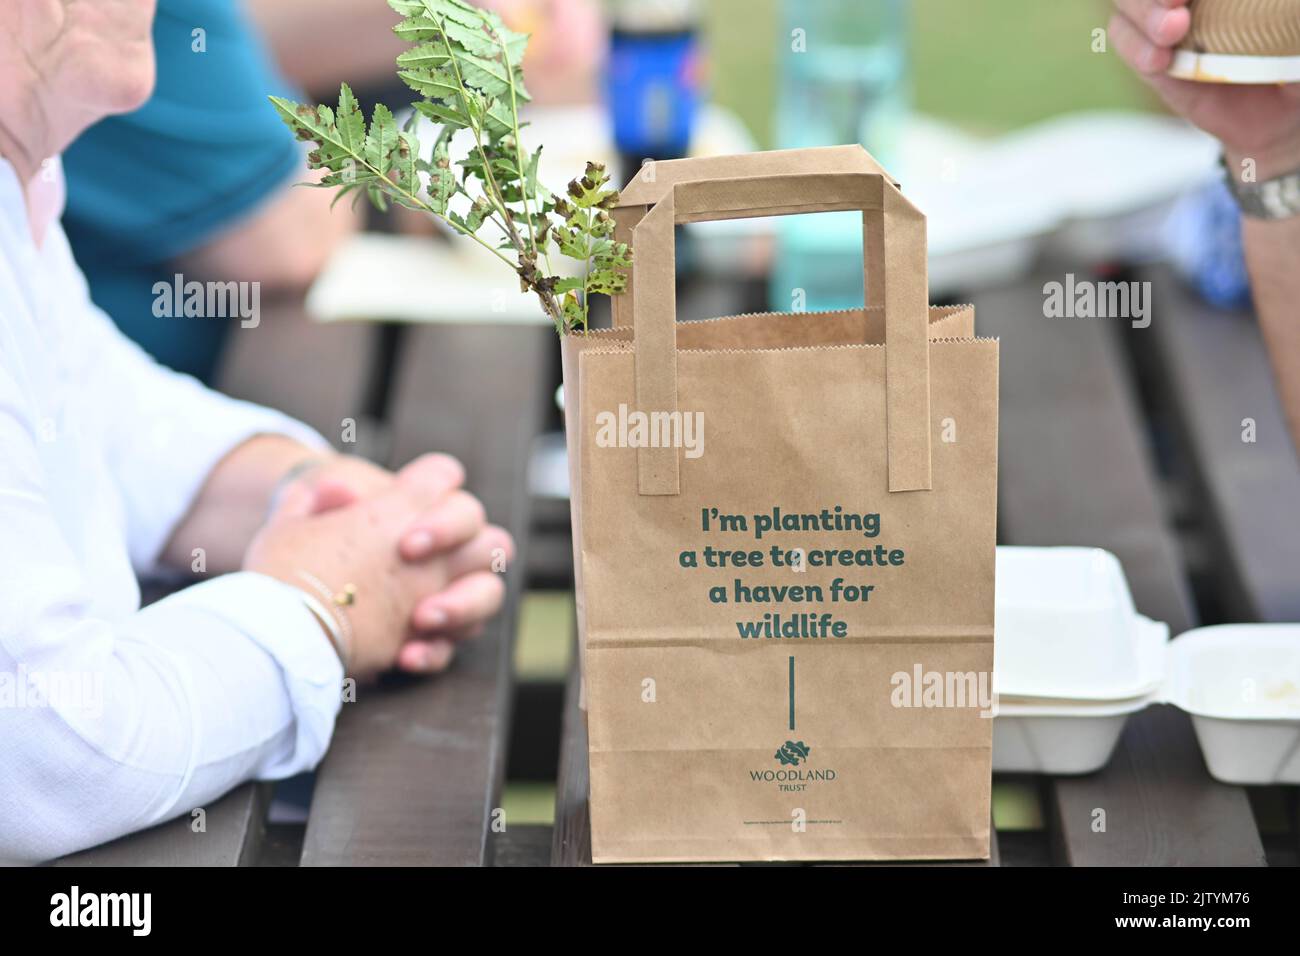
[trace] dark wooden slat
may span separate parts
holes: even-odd
[[[1218,539],[1229,555],[1222,567],[1224,578],[1232,584],[1228,603],[1234,615],[1243,619],[1282,622],[1300,620],[1300,591],[1295,574],[1300,565],[1300,467],[1280,405],[1265,348],[1253,315],[1248,312],[1215,310],[1200,300],[1165,267],[1141,276],[1151,282],[1155,314],[1149,333],[1159,362],[1164,384],[1209,504]],[[1242,442],[1243,419],[1255,420],[1255,443]]]
[[[592,865],[590,823],[588,800],[589,789],[588,738],[585,713],[578,707],[579,685],[578,654],[575,646],[572,658],[573,662],[566,686],[556,792],[556,801],[551,860],[552,866],[585,866]]]
[[[1169,623],[1175,634],[1195,624],[1194,613],[1173,540],[1164,522],[1132,392],[1116,336],[1118,320],[1046,318],[1043,313],[1042,283],[1064,276],[1043,275],[1033,281],[976,297],[979,334],[1001,336],[1000,536],[1006,544],[1088,545],[1106,548],[1120,556],[1140,612]],[[1107,767],[1088,777],[1054,779],[1047,798],[1057,825],[1062,859],[1071,865],[1261,864],[1264,855],[1245,791],[1212,781],[1205,769],[1187,716],[1167,708],[1151,708],[1131,718],[1119,748]],[[1106,832],[1097,834],[1092,828],[1096,808],[1106,811]]]
[[[1047,275],[1014,287],[985,293],[975,298],[977,333],[1001,338],[1000,381],[999,533],[1002,543],[1024,545],[1075,545],[1104,547],[1120,557],[1140,613],[1169,623],[1175,634],[1194,624],[1194,609],[1172,537],[1166,529],[1132,394],[1112,328],[1119,320],[1047,318],[1043,313],[1042,283],[1063,277]]]
[[[527,460],[542,419],[546,358],[557,345],[553,331],[541,327],[440,326],[412,329],[399,363],[393,419],[394,466],[428,450],[447,451],[465,462],[469,486],[484,503],[491,518],[514,533],[520,552],[508,573],[509,602],[482,637],[461,649],[450,671],[435,679],[360,691],[357,704],[344,706],[329,753],[319,769],[303,850],[303,865],[483,865],[488,859],[487,835],[502,787],[509,722],[512,651],[528,525]]]
[[[56,860],[56,866],[247,866],[255,864],[263,832],[270,790],[270,784],[250,783],[241,786],[206,808],[205,832],[195,832],[192,828],[195,819],[188,813],[177,819],[92,849]]]
[[[365,418],[378,367],[380,327],[366,323],[314,323],[308,318],[300,298],[287,298],[263,304],[261,321],[256,328],[234,328],[229,337],[217,379],[218,386],[228,394],[274,407],[307,423],[342,450],[372,455],[383,444]],[[343,419],[358,420],[357,444],[342,443]]]
[[[501,867],[543,867],[549,864],[552,842],[552,827],[543,825],[508,826],[504,832],[493,835],[491,865]]]

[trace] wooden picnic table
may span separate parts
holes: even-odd
[[[1048,264],[1030,280],[976,294],[977,330],[1002,339],[999,537],[1004,544],[1102,546],[1121,557],[1139,610],[1181,633],[1210,612],[1231,620],[1293,620],[1299,617],[1300,477],[1252,315],[1207,308],[1159,267],[1133,277],[1155,285],[1152,327],[1134,330],[1119,321],[1044,318],[1042,285],[1068,270]],[[524,561],[516,560],[508,609],[446,676],[365,691],[342,713],[332,747],[320,769],[301,847],[289,855],[302,865],[423,863],[578,866],[590,862],[585,718],[577,706],[577,670],[569,673],[561,714],[549,715],[559,743],[554,826],[492,828],[504,778],[512,695],[510,653]],[[314,370],[308,392],[291,391],[274,363],[271,336],[295,339],[288,320],[255,344],[250,337],[233,382],[237,392],[276,403],[331,435],[342,417],[360,415],[375,428],[366,450],[394,465],[435,447],[465,460],[473,488],[527,549],[530,506],[524,483],[528,456],[552,382],[547,376],[556,346],[550,330],[467,325],[398,329],[345,325],[319,332],[303,362]],[[1247,789],[1218,783],[1207,773],[1187,715],[1168,707],[1154,707],[1133,716],[1108,767],[1087,776],[1036,778],[1047,825],[1027,852],[1024,833],[994,832],[992,866],[1048,861],[1069,865],[1264,864],[1265,847]],[[263,837],[268,785],[250,783],[208,808],[207,833],[193,834],[187,817],[61,862],[77,864],[136,863],[247,865],[266,860]],[[1281,861],[1297,857],[1295,788],[1280,788],[1292,825],[1270,848]],[[1243,418],[1255,420],[1257,442],[1241,442]],[[1097,808],[1106,810],[1105,832],[1092,828]],[[376,386],[391,371],[391,386]]]

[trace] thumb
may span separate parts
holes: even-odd
[[[350,505],[359,500],[360,496],[344,482],[331,478],[323,478],[314,482],[296,481],[285,488],[267,521],[268,526],[290,520],[312,516]]]
[[[345,482],[331,478],[322,478],[310,489],[312,493],[308,514],[318,514],[347,506],[359,501],[361,497],[355,489]]]

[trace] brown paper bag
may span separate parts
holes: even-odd
[[[632,288],[615,302],[613,331],[565,337],[564,362],[581,643],[589,727],[593,858],[598,862],[743,860],[983,858],[988,855],[996,467],[997,343],[973,338],[971,309],[927,309],[924,218],[860,147],[838,147],[664,163],[625,189],[616,222],[636,255]],[[673,226],[682,222],[851,209],[863,212],[866,308],[837,313],[739,316],[697,323],[675,323]]]

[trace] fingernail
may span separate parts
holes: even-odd
[[[407,551],[415,553],[423,553],[428,551],[433,547],[434,541],[433,535],[429,532],[425,530],[420,530],[411,533],[406,539]]]
[[[446,611],[440,608],[435,607],[422,612],[421,618],[424,626],[430,628],[435,628],[440,627],[446,624],[448,620],[448,615]]]

